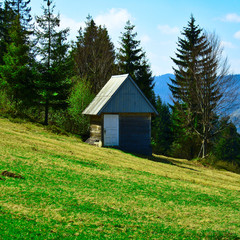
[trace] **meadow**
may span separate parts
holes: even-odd
[[[240,239],[240,175],[235,173],[203,166],[197,162],[155,155],[149,158],[137,156],[109,148],[100,148],[88,145],[75,136],[56,135],[40,125],[29,123],[14,123],[5,118],[0,118],[0,174],[5,170],[23,178],[17,178],[0,175],[0,238],[5,240],[16,239]]]

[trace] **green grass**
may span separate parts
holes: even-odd
[[[240,239],[240,175],[229,172],[204,167],[195,162],[184,160],[155,156],[149,159],[137,157],[130,154],[123,153],[119,150],[99,148],[87,145],[74,137],[60,136],[49,132],[45,129],[29,123],[14,123],[4,119],[0,119],[0,173],[5,170],[21,175],[26,179],[18,179],[1,176],[4,180],[0,180],[0,239],[163,239]]]

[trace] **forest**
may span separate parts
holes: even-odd
[[[192,14],[189,20],[183,28],[177,42],[175,56],[171,56],[175,78],[168,84],[172,94],[172,105],[162,102],[161,96],[155,95],[153,88],[155,83],[150,63],[139,41],[135,27],[131,22],[127,21],[124,30],[119,37],[120,48],[116,49],[105,26],[98,26],[89,14],[86,18],[85,27],[79,29],[77,41],[68,41],[69,29],[60,29],[60,17],[52,0],[42,0],[42,15],[33,18],[31,14],[30,0],[5,0],[0,2],[0,115],[18,121],[27,120],[45,125],[47,129],[64,134],[75,134],[86,140],[89,133],[89,119],[81,113],[106,83],[112,75],[129,73],[135,82],[160,114],[152,118],[152,147],[154,153],[169,156],[198,161],[205,165],[212,165],[240,173],[240,136],[234,123],[228,114],[237,104],[237,83],[230,73],[227,60],[223,55],[223,48],[217,35],[206,31],[198,25],[196,20]]]

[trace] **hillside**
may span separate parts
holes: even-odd
[[[81,142],[78,138],[57,135],[49,132],[42,127],[28,123],[14,123],[0,117],[0,173],[6,171],[16,174],[9,177],[0,175],[0,239],[132,239],[240,239],[240,175],[229,172],[206,168],[189,161],[156,156],[149,159],[137,157],[114,149],[94,147]]]

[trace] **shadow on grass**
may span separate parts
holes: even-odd
[[[180,167],[181,168],[186,169],[197,172],[201,172],[200,171],[190,167],[184,166],[180,163],[181,162],[175,159],[175,158],[163,156],[161,155],[146,155],[132,152],[122,148],[118,147],[105,147],[103,148],[117,149],[127,154],[140,158],[151,161],[156,162],[167,164],[174,166]],[[186,160],[185,165],[188,165],[188,160]]]
[[[153,156],[155,155],[150,156],[138,154],[130,153],[131,154],[134,156],[144,159],[149,160],[155,162],[157,162],[167,164],[174,166],[181,167],[179,168],[187,169],[192,171],[199,172],[199,170],[194,169],[190,167],[182,166],[180,163],[179,165],[179,161],[175,160],[174,158],[162,156]],[[124,153],[128,153],[130,152],[126,152]]]

